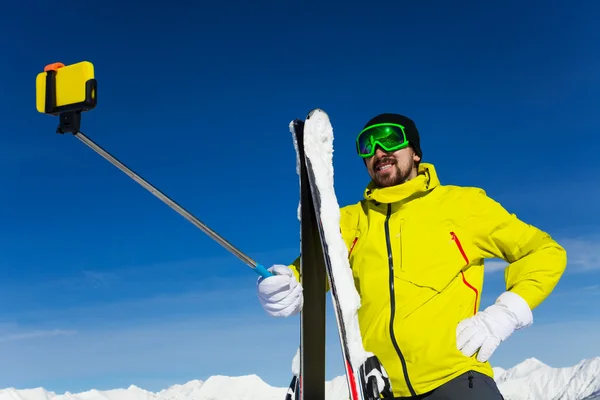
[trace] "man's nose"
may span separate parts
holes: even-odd
[[[374,156],[376,156],[376,158],[380,158],[387,155],[387,151],[386,153],[380,146],[376,146],[376,150],[375,151]]]

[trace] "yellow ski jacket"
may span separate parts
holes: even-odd
[[[441,185],[433,165],[422,162],[417,177],[401,185],[387,188],[376,188],[371,182],[365,190],[363,201],[341,208],[340,229],[347,247],[355,284],[361,299],[358,315],[364,348],[377,356],[389,374],[395,397],[426,393],[470,369],[494,377],[490,364],[477,362],[476,355],[467,358],[456,347],[456,328],[459,322],[476,314],[479,308],[484,277],[484,258],[500,258],[510,263],[505,272],[506,289],[522,296],[533,310],[551,293],[566,268],[566,252],[548,234],[508,213],[500,204],[488,197],[482,189],[447,185]],[[290,266],[299,281],[299,258]]]

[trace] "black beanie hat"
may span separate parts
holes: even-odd
[[[363,129],[371,125],[382,123],[393,123],[398,124],[404,126],[405,130],[406,137],[410,145],[414,150],[417,155],[422,158],[422,151],[420,145],[420,138],[419,133],[415,124],[411,119],[405,116],[399,114],[391,113],[383,113],[373,118],[365,125]]]

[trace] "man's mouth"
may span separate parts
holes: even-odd
[[[394,162],[390,160],[385,160],[377,163],[374,168],[376,172],[386,171],[387,170],[391,168],[394,164]]]

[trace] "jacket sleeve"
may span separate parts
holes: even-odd
[[[357,231],[358,219],[358,214],[357,212],[360,208],[360,202],[359,204],[342,207],[340,210],[340,231],[348,250],[349,249]],[[300,255],[289,266],[298,281],[301,282],[300,272]],[[327,279],[326,286],[326,291],[331,290]]]
[[[541,304],[554,289],[565,270],[567,262],[566,251],[547,233],[518,219],[515,215],[508,212],[497,202],[486,195],[485,191],[476,189],[470,211],[469,224],[474,235],[474,242],[480,250],[483,258],[501,258],[510,264],[505,270],[506,290],[520,295],[527,303],[532,310]]]
[[[289,265],[289,266],[297,280],[301,283],[300,268],[300,256],[298,256],[294,261],[293,263]],[[327,293],[330,289],[329,281],[328,280],[326,276],[326,281],[325,285],[326,287],[326,291]]]
[[[289,266],[293,273],[297,281],[300,282],[300,256],[298,256]]]

